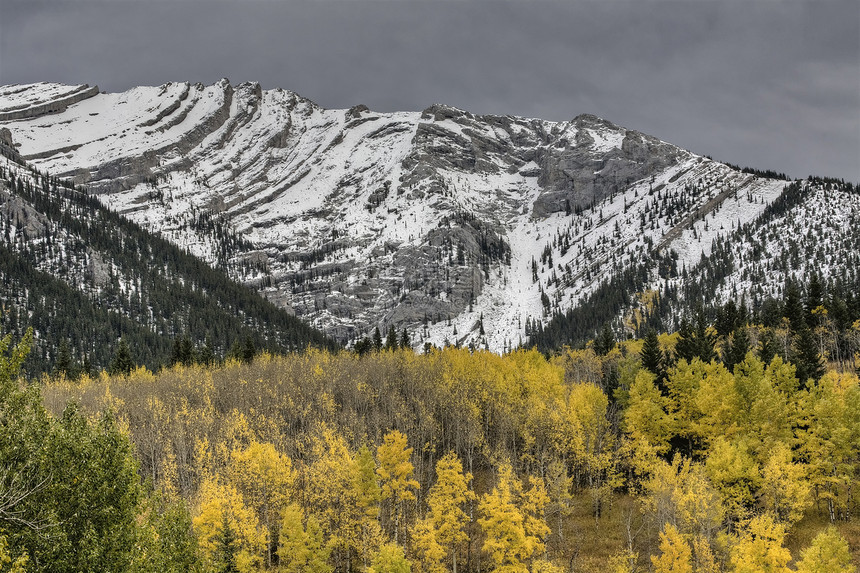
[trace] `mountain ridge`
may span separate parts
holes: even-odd
[[[313,346],[335,348],[331,341],[250,290],[228,279],[226,275],[103,206],[83,188],[30,167],[9,145],[9,132],[0,128],[0,262],[0,330],[19,337],[28,327],[34,330],[36,340],[25,369],[31,375],[54,370],[65,347],[68,362],[90,372],[108,366],[121,338],[134,349],[131,359],[154,370],[171,360],[171,346],[182,340],[205,351],[202,360],[215,360],[238,347],[281,352]]]
[[[528,341],[527,324],[545,323],[581,303],[606,280],[639,263],[650,269],[648,288],[659,287],[658,261],[674,251],[685,268],[708,254],[716,232],[695,229],[709,216],[727,235],[753,220],[783,192],[786,182],[744,172],[586,113],[563,122],[505,116],[484,116],[437,103],[419,112],[376,113],[361,105],[344,110],[327,110],[289,90],[262,90],[256,82],[233,85],[223,80],[210,86],[187,83],[135,88],[120,94],[95,94],[54,113],[5,122],[25,159],[84,184],[107,205],[244,282],[342,342],[351,343],[376,329],[409,329],[414,345],[471,344],[502,351]],[[27,99],[30,107],[47,105],[66,91],[52,84],[0,88],[0,114]],[[232,232],[247,244],[227,258],[220,243]],[[221,235],[194,223],[202,218],[219,222]],[[619,315],[607,317],[623,330]]]

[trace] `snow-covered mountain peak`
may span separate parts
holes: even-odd
[[[698,240],[705,233],[731,232],[729,218],[750,221],[781,193],[784,182],[755,177],[586,113],[562,123],[509,116],[482,116],[438,103],[418,112],[379,113],[362,106],[330,111],[286,89],[263,90],[258,83],[231,84],[224,80],[211,85],[176,83],[136,88],[120,94],[101,94],[89,87],[42,84],[0,87],[0,126],[9,128],[22,156],[37,167],[86,185],[107,204],[249,284],[344,341],[392,326],[412,332],[413,343],[474,343],[502,351],[527,339],[529,324],[545,323],[552,315],[580,304],[604,279],[674,249],[682,260],[694,264],[711,246]],[[691,239],[687,232],[704,217],[726,217]]]

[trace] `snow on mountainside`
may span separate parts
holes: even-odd
[[[633,265],[652,264],[654,285],[659,285],[656,251],[677,253],[679,267],[692,268],[720,236],[728,237],[760,215],[781,193],[787,182],[757,177],[587,114],[562,123],[505,116],[480,116],[438,104],[419,112],[375,113],[361,105],[347,110],[326,110],[294,93],[280,89],[265,91],[252,82],[232,87],[226,79],[210,86],[184,83],[135,88],[120,94],[103,94],[87,86],[44,84],[0,87],[0,127],[8,127],[21,155],[36,167],[84,184],[108,205],[245,282],[344,342],[390,326],[409,330],[413,344],[472,343],[499,351],[527,341],[526,324],[541,323],[583,301],[603,280]]]

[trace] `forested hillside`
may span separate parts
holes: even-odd
[[[533,350],[505,355],[451,348],[422,355],[394,348],[363,353],[313,351],[283,356],[260,355],[250,363],[228,362],[221,367],[176,366],[156,374],[139,368],[128,376],[47,380],[42,389],[45,407],[58,425],[69,418],[68,402],[98,429],[114,419],[133,445],[134,465],[146,485],[137,491],[135,532],[117,547],[146,547],[155,561],[209,571],[700,571],[723,572],[854,571],[860,563],[857,492],[860,481],[860,384],[856,372],[860,322],[847,329],[849,355],[825,363],[820,353],[804,351],[804,340],[821,309],[805,309],[798,288],[790,286],[778,327],[752,323],[736,312],[725,336],[731,308],[721,308],[720,322],[711,325],[701,314],[681,331],[617,343],[608,329],[583,350],[566,349],[548,358]],[[45,550],[24,526],[5,521],[11,548],[36,556]],[[174,527],[162,531],[152,512],[153,502],[170,506]]]
[[[5,331],[20,336],[27,327],[33,327],[36,337],[25,369],[31,373],[46,372],[55,366],[62,349],[64,368],[93,372],[110,366],[122,338],[131,352],[130,360],[153,369],[170,362],[175,341],[186,341],[211,357],[225,356],[235,345],[281,352],[313,345],[332,347],[326,337],[249,289],[230,280],[224,271],[215,268],[111,211],[87,193],[84,188],[30,169],[11,148],[0,142],[0,278],[0,320]],[[200,225],[213,225],[211,221],[201,218]],[[223,243],[239,242],[235,236]]]
[[[809,292],[811,308],[822,307],[814,326],[825,326],[831,331],[843,331],[860,317],[860,199],[860,186],[838,180],[811,177],[807,180],[787,183],[784,191],[755,218],[743,224],[732,222],[731,235],[722,226],[728,222],[716,212],[691,223],[679,240],[652,250],[637,265],[612,273],[578,306],[564,312],[556,312],[546,325],[526,323],[529,342],[545,352],[551,352],[563,345],[580,346],[609,324],[616,332],[630,332],[642,337],[649,328],[666,331],[678,330],[685,315],[689,320],[700,304],[707,320],[716,322],[724,305],[728,304],[736,310],[741,308],[758,322],[776,327],[788,285],[796,285],[798,296]],[[686,254],[675,251],[676,245],[688,245]]]

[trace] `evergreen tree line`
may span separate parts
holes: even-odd
[[[580,347],[597,335],[605,324],[619,325],[621,315],[633,312],[642,315],[632,323],[633,335],[643,338],[649,327],[659,331],[675,331],[681,328],[681,317],[694,317],[698,304],[703,304],[706,321],[713,323],[719,310],[717,293],[721,291],[739,304],[743,300],[752,321],[773,327],[773,317],[782,318],[781,307],[787,285],[794,282],[803,293],[806,285],[818,281],[828,293],[822,300],[828,313],[825,318],[837,322],[836,331],[843,332],[858,318],[856,293],[860,291],[860,227],[823,219],[817,222],[814,229],[800,229],[793,221],[800,206],[810,203],[813,193],[832,194],[840,200],[858,195],[858,188],[850,183],[834,179],[811,178],[807,181],[791,182],[774,202],[767,206],[756,221],[738,228],[731,236],[719,236],[712,245],[711,252],[692,268],[678,268],[676,252],[658,252],[641,262],[641,267],[605,281],[576,308],[562,314],[556,311],[545,326],[535,325],[529,328],[530,342],[547,354],[565,345]],[[658,296],[645,308],[636,308],[633,293],[641,293],[653,281],[647,270],[656,268],[661,281],[657,287]],[[728,285],[740,261],[744,272],[738,273],[744,287]],[[774,253],[767,241],[783,244],[786,232],[794,239]],[[826,230],[828,241],[818,240]],[[844,336],[841,357],[846,357]],[[664,208],[670,212],[675,208],[670,204]],[[825,261],[830,261],[828,268],[822,268]],[[631,325],[624,325],[629,333]]]
[[[4,330],[20,336],[28,325],[37,333],[25,369],[31,375],[52,370],[61,349],[83,370],[108,368],[115,354],[121,337],[132,350],[134,362],[153,369],[170,362],[173,339],[188,334],[201,349],[207,346],[214,355],[226,355],[235,343],[245,344],[248,339],[255,348],[279,351],[302,348],[310,344],[331,348],[334,344],[327,337],[197,258],[109,210],[80,189],[49,175],[0,166],[0,179],[8,184],[9,201],[23,201],[23,207],[7,211],[6,217],[0,217],[0,232],[7,239],[0,243],[0,271],[3,297],[1,322]]]

